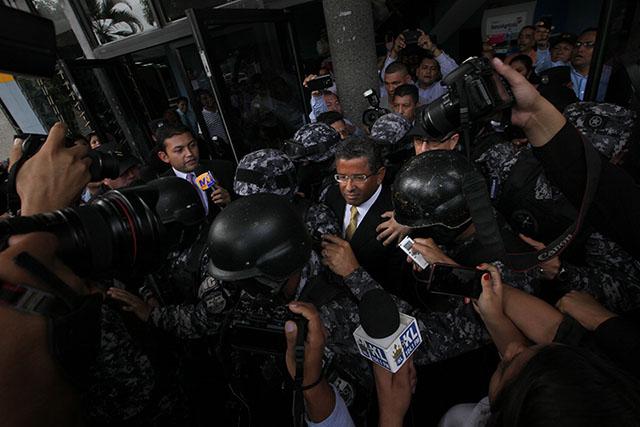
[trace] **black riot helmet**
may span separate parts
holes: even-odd
[[[234,201],[217,215],[210,228],[208,242],[210,251],[209,272],[213,277],[225,281],[236,281],[254,278],[272,287],[283,282],[292,274],[303,267],[310,257],[312,242],[300,217],[294,210],[286,197],[270,194],[254,194]]]
[[[464,193],[464,179],[475,172],[473,168],[463,156],[456,152],[443,150],[434,150],[423,153],[409,160],[398,173],[394,182],[393,200],[396,221],[401,224],[415,228],[428,227],[453,231],[463,231],[462,227],[468,224],[471,220],[471,216]]]

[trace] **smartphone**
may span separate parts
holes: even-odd
[[[308,81],[306,86],[309,91],[321,91],[330,88],[333,84],[332,80],[331,75],[325,75],[312,80]]]
[[[482,292],[481,277],[485,272],[474,268],[457,266],[436,263],[431,265],[431,270],[429,276],[428,292],[442,295],[467,297],[477,299]]]

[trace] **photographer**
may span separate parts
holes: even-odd
[[[639,339],[637,330],[619,322],[614,314],[606,311],[588,298],[574,295],[560,304],[561,309],[574,315],[589,329],[607,331],[595,348],[597,353],[581,348],[587,341],[571,317],[563,318],[561,313],[536,298],[504,285],[497,268],[484,263],[477,268],[487,271],[482,278],[482,295],[472,304],[482,318],[502,356],[502,360],[490,382],[488,397],[476,404],[464,404],[453,407],[440,421],[440,425],[448,427],[474,425],[518,425],[524,421],[529,425],[633,425],[637,419],[640,390],[637,380],[619,369],[631,361],[631,357],[618,358],[627,350],[637,353]],[[375,371],[382,418],[389,417],[392,425],[401,421],[408,406],[412,385],[400,371],[390,378],[394,391],[393,395],[387,392],[390,387],[378,380],[379,371]],[[614,328],[623,345],[616,344],[610,335]],[[567,342],[563,344],[548,345],[553,342]],[[606,356],[616,360],[617,367]],[[537,344],[530,347],[528,339]]]
[[[0,361],[3,414],[5,425],[76,425],[82,421],[95,426],[134,423],[142,419],[152,422],[171,419],[184,423],[186,415],[178,410],[180,397],[178,388],[162,389],[157,381],[156,373],[148,355],[142,350],[127,329],[119,313],[103,301],[102,291],[76,276],[56,255],[60,248],[59,241],[70,238],[66,233],[60,234],[60,240],[47,233],[32,233],[22,236],[14,236],[9,241],[9,247],[0,252],[3,303],[0,307],[0,317],[3,324],[2,341],[6,344]],[[81,146],[65,147],[65,126],[59,123],[53,126],[42,149],[24,163],[18,174],[17,187],[22,200],[22,211],[33,214],[64,208],[75,200],[89,179],[88,167],[91,160],[84,157],[88,148]],[[44,179],[33,179],[48,171],[52,173]],[[29,299],[14,298],[26,292]]]
[[[304,353],[302,386],[304,395],[307,423],[310,427],[319,426],[332,427],[348,427],[354,425],[344,401],[335,388],[329,384],[323,374],[322,360],[324,355],[327,333],[317,310],[313,304],[298,301],[294,301],[288,304],[288,308],[294,313],[301,315],[308,321],[306,338],[304,344]],[[286,360],[287,368],[292,379],[296,378],[296,364],[295,349],[298,330],[296,323],[288,320],[285,324],[285,333],[287,341]]]
[[[584,193],[587,174],[585,150],[595,150],[592,146],[584,141],[580,133],[529,83],[520,75],[497,59],[493,59],[493,66],[509,83],[516,99],[516,105],[512,112],[512,123],[522,128],[533,148],[534,153],[542,164],[548,177],[577,208],[580,204]],[[598,174],[599,178],[597,190],[590,208],[588,218],[589,222],[610,238],[618,243],[635,258],[640,257],[640,214],[640,191],[631,177],[620,168],[608,162],[601,162]]]
[[[224,334],[232,341],[234,332],[246,324],[253,331],[250,337],[257,342],[265,324],[270,324],[280,319],[279,311],[284,303],[295,300],[314,304],[327,331],[327,345],[325,351],[325,365],[333,367],[326,374],[337,384],[354,413],[361,414],[366,406],[368,391],[372,382],[365,360],[359,354],[351,335],[359,321],[356,305],[339,281],[325,272],[316,253],[312,249],[312,243],[298,213],[282,197],[271,194],[254,194],[236,200],[216,218],[211,227],[209,243],[209,271],[215,279],[224,281],[225,286],[237,286],[243,291],[238,305],[229,311],[230,329]],[[278,376],[269,379],[269,386],[258,388],[253,384],[245,384],[244,398],[255,404],[255,411],[270,411],[270,415],[282,421],[290,411],[276,412],[269,404],[275,395],[283,394]],[[261,371],[272,372],[274,362],[272,358],[262,363]],[[233,342],[244,349],[254,343],[246,342]],[[247,363],[256,364],[264,359],[253,357]],[[271,393],[268,397],[259,395],[261,391]]]
[[[496,190],[493,198],[494,204],[515,230],[541,242],[551,242],[576,220],[577,213],[571,204],[546,177],[540,164],[528,146],[516,147],[511,141],[493,145],[477,161],[482,166],[488,181],[492,182]],[[543,267],[544,277],[554,281],[547,288],[550,298],[556,298],[571,290],[585,290],[596,296],[608,308],[615,311],[625,311],[637,307],[640,302],[640,263],[609,238],[585,224],[568,249]],[[633,125],[633,113],[623,108],[606,104],[579,103],[569,106],[567,117],[580,128],[591,143],[606,157],[615,157],[629,139]],[[530,240],[536,249],[543,249],[544,244]],[[589,120],[601,125],[593,128],[588,125]]]

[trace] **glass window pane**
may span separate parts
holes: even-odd
[[[56,41],[59,55],[64,59],[74,59],[84,56],[78,42],[65,16],[62,2],[58,0],[33,0],[32,3],[39,15],[45,18],[52,20],[54,24],[56,33]]]
[[[86,5],[92,29],[98,41],[102,44],[117,40],[158,27],[154,16],[151,5],[151,0],[87,0]]]
[[[229,1],[225,0],[160,0],[165,16],[168,21],[171,21],[185,17],[185,10],[191,8],[209,8],[229,3]],[[237,3],[242,3],[235,0],[233,7],[243,7]]]

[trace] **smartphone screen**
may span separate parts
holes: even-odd
[[[440,264],[433,264],[430,275],[430,284],[428,290],[430,293],[446,295],[467,297],[477,299],[482,292],[481,277],[484,272],[468,267],[462,267]]]

